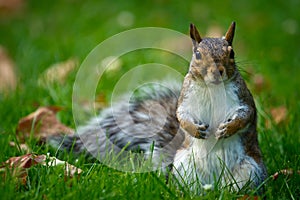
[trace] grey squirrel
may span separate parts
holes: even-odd
[[[99,116],[93,119],[86,125],[79,128],[75,134],[63,137],[53,137],[48,139],[49,143],[54,146],[73,151],[75,153],[86,153],[103,160],[107,153],[118,154],[124,151],[143,152],[146,159],[151,158],[154,164],[164,167],[172,166],[171,173],[178,179],[180,183],[188,185],[194,191],[200,185],[214,184],[219,178],[220,186],[232,185],[233,189],[240,189],[247,184],[253,188],[259,186],[266,177],[266,169],[263,163],[260,149],[258,144],[256,127],[257,121],[256,107],[252,96],[239,72],[235,62],[235,57],[232,45],[235,31],[235,22],[233,22],[223,38],[202,38],[194,25],[190,24],[190,35],[193,45],[193,54],[189,69],[182,86],[175,84],[168,89],[157,87],[143,91],[142,97],[133,99],[129,102],[120,102],[117,107],[105,109]]]

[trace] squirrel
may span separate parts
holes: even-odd
[[[233,22],[223,38],[202,38],[194,24],[190,24],[190,35],[193,46],[193,53],[189,69],[184,79],[182,86],[177,84],[170,86],[171,90],[159,87],[155,87],[144,91],[142,97],[134,99],[129,102],[120,102],[117,107],[107,108],[98,116],[85,125],[79,128],[75,134],[62,137],[52,137],[47,140],[51,145],[68,150],[72,149],[75,154],[85,152],[91,155],[104,157],[105,152],[118,154],[124,149],[136,152],[144,152],[146,159],[151,157],[154,163],[159,163],[164,167],[170,166],[170,172],[177,178],[179,183],[185,184],[193,190],[198,190],[199,184],[203,186],[208,184],[212,185],[218,181],[221,187],[225,187],[229,185],[234,189],[238,190],[247,185],[253,188],[260,186],[266,178],[267,174],[258,143],[257,134],[257,115],[254,100],[235,63],[235,56],[232,44],[235,32],[235,22]],[[161,154],[165,154],[165,159],[160,163]]]

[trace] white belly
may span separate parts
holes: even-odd
[[[214,177],[218,177],[220,175],[223,168],[223,164],[226,164],[227,168],[232,169],[237,162],[245,156],[243,148],[241,144],[240,139],[238,135],[235,135],[225,140],[216,141],[214,137],[211,137],[206,140],[191,138],[190,137],[191,143],[189,148],[183,149],[178,150],[175,156],[174,162],[174,166],[180,174],[185,174],[185,180],[194,180],[197,175],[202,184],[210,184],[214,182]]]
[[[245,154],[242,144],[240,140],[240,135],[236,134],[229,138],[218,141],[216,141],[213,136],[205,140],[193,138],[187,134],[187,137],[191,137],[191,142],[190,147],[178,150],[175,156],[173,166],[173,173],[181,185],[187,185],[194,193],[202,193],[204,185],[210,185],[214,186],[215,183],[219,183],[219,186],[223,187],[232,184],[234,189],[242,188],[248,181],[255,177],[255,173],[261,173],[257,163],[250,157]]]

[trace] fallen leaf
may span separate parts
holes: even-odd
[[[117,17],[117,21],[120,26],[125,27],[127,28],[132,26],[133,25],[135,20],[135,15],[131,12],[127,11],[123,11],[119,13]]]
[[[83,100],[79,102],[80,109],[84,110],[86,113],[90,113],[95,110],[98,111],[102,109],[107,107],[108,105],[107,101],[107,97],[106,97],[105,93],[100,93],[95,96],[95,101],[93,102],[87,100]]]
[[[119,58],[115,56],[111,56],[104,58],[101,62],[99,72],[103,70],[104,69],[105,69],[105,73],[109,76],[113,76],[116,72],[120,71],[120,70],[122,66],[122,60]]]
[[[264,76],[260,74],[257,74],[253,76],[253,80],[254,90],[257,92],[255,93],[259,93],[263,91],[265,87],[265,80]]]
[[[7,14],[14,13],[18,11],[23,8],[25,3],[24,4],[24,0],[0,0],[0,13],[3,14]]]
[[[9,174],[13,176],[13,177],[17,177],[21,182],[21,183],[25,185],[26,183],[26,179],[28,175],[27,171],[26,169],[31,167],[32,166],[37,164],[46,157],[44,155],[38,156],[31,154],[27,154],[25,155],[24,155],[16,157],[12,157],[0,165],[0,172],[4,172],[4,177],[8,176],[7,175],[7,169],[9,170]]]
[[[15,90],[17,84],[17,80],[15,72],[15,65],[11,58],[9,56],[4,47],[0,46],[0,92],[5,93]]]
[[[107,107],[107,103],[106,96],[104,93],[99,93],[98,95],[97,93],[94,104],[94,108],[97,110],[103,109],[103,108]]]
[[[48,136],[59,135],[63,133],[66,134],[71,134],[75,131],[74,130],[66,126],[59,121],[56,117],[56,113],[60,110],[61,110],[61,107],[54,106],[51,106],[47,107],[41,107],[36,110],[36,111],[21,119],[19,121],[17,129],[17,136],[20,141],[23,142],[32,135],[35,138],[42,142],[45,142]]]
[[[65,81],[68,76],[78,65],[78,60],[74,58],[73,58],[68,59],[68,60],[51,65],[40,77],[38,81],[38,84],[42,86],[44,86],[48,84],[51,84],[55,82],[62,84],[64,84]]]
[[[280,171],[273,174],[272,177],[273,175],[273,180],[276,180],[279,176],[281,174],[285,176],[288,176],[289,177],[295,174],[295,173],[299,175],[300,175],[300,170],[295,171],[292,169],[284,169],[280,170]]]
[[[260,199],[259,196],[253,196],[245,195],[240,198],[237,199],[239,200],[256,200]]]
[[[277,125],[287,121],[288,113],[288,111],[286,107],[284,106],[278,106],[280,107],[271,108],[270,110],[270,114],[271,118],[266,120],[265,125],[267,126],[265,127],[270,129],[272,125],[272,121],[273,122]]]
[[[73,177],[76,175],[78,175],[78,176],[83,172],[82,169],[78,168],[73,165],[72,165],[65,161],[60,160],[54,157],[49,157],[47,160],[49,161],[46,163],[44,163],[42,164],[46,166],[50,166],[54,167],[52,166],[64,165],[64,172],[65,178],[68,177],[72,178]]]
[[[27,154],[20,156],[16,157],[12,157],[7,160],[0,165],[0,172],[4,172],[4,177],[7,175],[6,170],[10,170],[10,175],[11,175],[20,179],[22,184],[26,184],[26,179],[28,175],[27,170],[27,169],[35,165],[40,164],[47,167],[54,167],[60,165],[64,165],[64,170],[65,178],[69,177],[70,178],[74,177],[76,174],[79,178],[79,176],[82,172],[82,170],[81,169],[74,166],[65,161],[62,161],[54,157],[52,157],[44,155]]]
[[[251,80],[250,78],[251,85],[250,83],[251,89],[252,91],[258,94],[266,91],[270,90],[271,86],[270,87],[270,83],[267,79],[263,74],[255,73],[254,69],[248,68],[249,74],[251,74]]]
[[[12,147],[14,147],[18,148],[21,152],[21,150],[27,152],[25,153],[29,153],[31,150],[28,146],[28,145],[24,143],[17,145],[15,142],[11,141],[10,140],[9,145]]]
[[[287,114],[288,112],[286,107],[284,106],[279,106],[281,107],[272,108],[270,111],[272,117],[275,123],[278,124],[286,120],[287,118]]]

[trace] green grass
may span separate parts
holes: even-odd
[[[42,87],[37,84],[38,77],[52,64],[75,56],[81,63],[91,50],[103,40],[122,31],[139,27],[155,26],[169,28],[187,34],[189,22],[195,23],[203,36],[212,25],[218,25],[224,33],[233,19],[238,23],[234,45],[239,67],[244,71],[252,71],[252,74],[244,73],[250,87],[253,88],[252,75],[257,73],[263,75],[268,85],[262,92],[253,94],[259,106],[259,141],[270,176],[281,169],[292,169],[296,171],[300,169],[300,124],[300,95],[298,75],[300,71],[299,67],[300,49],[299,45],[300,25],[299,2],[291,0],[285,1],[235,1],[225,0],[221,2],[216,0],[194,3],[162,1],[154,1],[157,3],[148,3],[117,1],[113,3],[109,1],[84,1],[70,0],[41,3],[27,0],[23,10],[15,14],[0,14],[0,44],[6,48],[17,66],[18,83],[17,90],[8,95],[0,95],[0,153],[0,162],[25,153],[9,146],[9,141],[16,141],[15,130],[19,119],[35,110],[37,106],[58,105],[66,108],[57,115],[61,121],[69,126],[74,127],[72,112],[72,89],[76,71],[70,74],[64,85],[54,84]],[[120,172],[102,165],[88,165],[82,157],[76,164],[71,155],[64,155],[64,159],[83,169],[84,173],[77,179],[64,180],[62,169],[37,166],[30,169],[27,185],[21,185],[12,177],[6,177],[5,181],[0,181],[0,189],[1,199],[101,199],[176,199],[206,199],[227,199],[239,197],[238,195],[229,193],[226,189],[209,192],[206,196],[197,197],[177,188],[174,184],[165,185],[164,176],[158,172],[140,173],[136,174]],[[268,180],[266,188],[266,196],[271,199],[300,199],[300,175],[295,174],[290,176],[280,176],[276,181]],[[140,54],[136,52],[124,58],[124,71],[136,65],[159,59],[159,51],[149,54],[145,51]],[[288,111],[287,121],[278,125],[274,124],[268,129],[264,122],[269,118],[270,108],[285,105]],[[125,72],[121,70],[112,78],[105,78],[105,84],[98,90],[109,98],[113,84]],[[119,24],[117,18],[122,11],[131,12],[134,16],[134,23],[128,27],[124,27]],[[38,145],[33,141],[27,141],[34,153],[43,154],[54,151],[45,146]],[[180,61],[169,62],[178,64],[174,67],[182,73],[187,70],[187,63]]]

